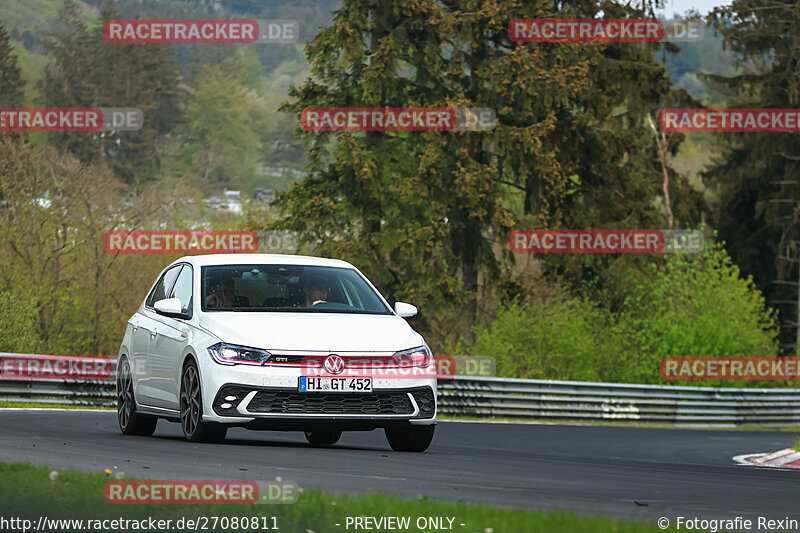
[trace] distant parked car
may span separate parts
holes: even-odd
[[[261,201],[270,202],[274,200],[276,196],[274,189],[256,188],[254,194],[254,199]]]

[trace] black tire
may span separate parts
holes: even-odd
[[[388,441],[392,449],[399,452],[423,452],[429,447],[433,439],[435,429],[435,425],[427,425],[423,426],[389,427],[385,428],[385,433]]]
[[[130,365],[127,359],[122,359],[117,377],[117,400],[118,422],[121,432],[125,435],[152,436],[156,429],[158,418],[137,413],[131,373]]]
[[[323,446],[332,445],[339,441],[343,432],[339,431],[305,431],[305,437],[309,443],[315,446]]]
[[[221,424],[202,422],[202,394],[199,371],[196,364],[192,359],[185,364],[181,377],[180,404],[180,422],[185,437],[189,442],[212,443],[221,443],[226,438],[227,426]]]

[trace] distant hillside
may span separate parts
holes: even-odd
[[[291,19],[300,22],[300,42],[280,45],[275,44],[241,45],[240,50],[247,55],[256,58],[254,77],[264,77],[257,82],[259,93],[282,91],[307,73],[308,67],[303,51],[304,42],[313,38],[319,27],[329,25],[332,19],[332,12],[341,4],[338,0],[141,0],[114,3],[124,18],[220,18]],[[26,99],[28,104],[36,104],[38,96],[37,84],[42,77],[47,61],[44,45],[50,33],[59,29],[58,12],[64,0],[26,0],[0,3],[0,19],[9,31],[15,51],[19,58],[26,83]],[[173,45],[173,51],[183,71],[189,68],[193,59],[206,57],[213,52],[214,47],[192,44]],[[101,8],[108,0],[75,0],[88,23],[94,22]],[[237,45],[221,45],[229,47]]]
[[[675,54],[658,53],[657,58],[666,66],[675,87],[684,89],[696,99],[710,104],[715,103],[719,104],[726,99],[726,95],[708,88],[696,75],[701,72],[715,74],[732,74],[736,71],[734,64],[736,57],[732,52],[723,49],[723,37],[716,32],[712,26],[706,26],[702,41],[691,43],[676,43],[681,51]]]

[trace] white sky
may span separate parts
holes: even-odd
[[[694,8],[702,14],[705,14],[715,7],[723,5],[730,5],[730,0],[665,0],[665,8],[662,12],[666,14],[669,17],[676,13],[679,14],[683,14],[690,9]]]

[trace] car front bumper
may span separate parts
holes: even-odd
[[[204,421],[244,426],[254,429],[313,429],[326,428],[347,430],[370,429],[406,424],[423,425],[436,424],[436,379],[424,377],[405,377],[397,379],[374,376],[372,392],[307,392],[298,390],[299,376],[307,375],[301,367],[233,365],[229,366],[207,361],[210,366],[204,374]]]

